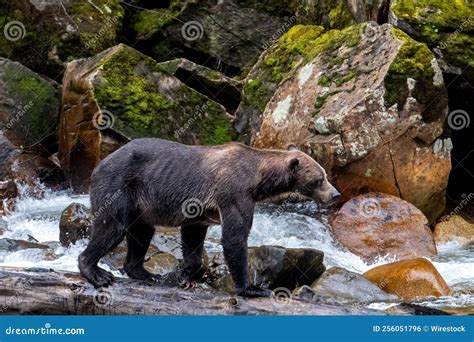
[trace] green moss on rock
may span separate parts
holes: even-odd
[[[130,48],[122,46],[117,52],[105,59],[101,67],[102,71],[102,81],[95,85],[94,93],[102,110],[110,111],[115,119],[115,128],[131,138],[151,136],[174,140],[180,140],[181,135],[186,136],[193,135],[200,141],[204,143],[215,144],[231,141],[231,123],[224,114],[224,110],[217,104],[211,101],[207,97],[184,85],[169,75],[163,72],[163,68],[150,58],[145,56]],[[169,82],[176,82],[177,87],[171,91],[171,96],[159,92],[157,83],[164,82],[167,78]]]
[[[401,30],[394,28],[392,31],[393,35],[403,43],[395,59],[390,66],[384,81],[386,90],[385,95],[385,105],[390,106],[397,103],[398,109],[402,108],[406,101],[409,91],[407,82],[409,78],[415,80],[414,91],[412,95],[420,104],[428,104],[434,97],[439,88],[445,86],[434,84],[435,71],[433,70],[432,61],[436,58],[425,43],[418,42],[411,38]],[[428,111],[425,115],[429,116]]]

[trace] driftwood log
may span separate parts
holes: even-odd
[[[327,315],[382,314],[378,311],[357,307],[330,306],[304,302],[293,298],[268,298],[246,299],[221,292],[199,289],[186,290],[179,287],[162,284],[149,284],[125,278],[117,278],[111,287],[101,290],[96,290],[77,273],[31,268],[0,267],[0,314],[71,315]]]

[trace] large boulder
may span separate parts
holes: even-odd
[[[44,78],[17,62],[0,57],[0,125],[2,129],[0,133],[0,179],[11,179],[32,184],[38,179],[47,183],[56,183],[62,179],[62,173],[58,168],[49,158],[56,150],[56,127],[59,111],[59,88],[56,82]]]
[[[117,32],[120,28],[124,12],[119,0],[96,0],[92,1],[54,0],[43,1],[39,0],[18,0],[11,2],[0,1],[0,29],[3,34],[0,40],[0,55],[17,60],[33,70],[48,75],[56,80],[64,68],[63,63],[73,58],[90,56],[116,44]]]
[[[433,48],[438,57],[442,61],[441,66],[447,73],[462,74],[470,81],[474,79],[474,3],[470,1],[428,0],[392,0],[390,5],[389,22],[403,30],[418,40],[425,42]]]
[[[59,126],[59,156],[62,166],[72,177],[73,184],[84,184],[99,161],[131,138],[156,137],[191,144],[218,144],[232,140],[231,117],[223,107],[195,90],[187,86],[152,59],[123,44],[111,48],[89,59],[75,60],[67,65],[63,82],[63,102]]]
[[[376,267],[364,273],[364,276],[383,290],[396,295],[403,299],[411,300],[431,296],[449,296],[450,290],[445,281],[430,261],[423,258],[416,258],[414,259],[406,260],[390,263]]]
[[[59,240],[62,245],[67,247],[71,244],[75,244],[80,239],[88,238],[90,229],[92,225],[92,218],[89,209],[82,204],[73,202],[65,208],[61,214],[59,226]]]
[[[454,241],[460,244],[474,244],[474,223],[469,222],[460,215],[453,215],[444,218],[438,223],[436,225],[434,231],[434,238],[437,244],[444,244],[449,242]]]
[[[253,146],[281,148],[292,141],[318,160],[328,170],[333,182],[346,199],[371,190],[396,195],[414,204],[426,214],[431,222],[438,217],[445,207],[445,190],[451,165],[450,158],[451,140],[441,138],[447,113],[447,94],[441,71],[434,56],[425,44],[415,41],[401,31],[387,24],[381,26],[371,23],[364,23],[341,30],[333,30],[323,33],[319,26],[295,26],[261,57],[245,82],[243,103],[237,112],[239,119],[238,130],[249,132]]]
[[[311,285],[312,295],[311,300],[335,305],[339,304],[358,304],[376,302],[391,302],[396,301],[399,297],[387,293],[358,273],[352,272],[339,267],[333,267],[328,270]]]
[[[303,248],[287,248],[276,246],[261,246],[259,247],[250,247],[248,252],[249,278],[253,284],[269,289],[283,288],[290,291],[301,285],[309,285],[325,272],[325,267],[323,263],[324,253],[318,250]],[[214,257],[210,272],[217,273],[218,277],[213,284],[214,287],[231,292],[235,289],[231,276],[224,264],[223,254],[220,254]]]
[[[372,263],[382,257],[402,259],[424,256],[434,256],[437,251],[431,231],[428,225],[428,220],[422,212],[411,204],[394,196],[378,193],[360,195],[348,201],[341,207],[331,224],[332,231],[335,238],[353,253],[359,256],[367,262]]]

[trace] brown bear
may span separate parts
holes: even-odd
[[[189,146],[174,142],[151,138],[132,140],[104,159],[96,168],[91,177],[91,210],[93,214],[93,225],[88,246],[79,257],[79,267],[83,276],[96,287],[108,286],[113,280],[113,275],[97,266],[99,260],[121,242],[126,235],[128,249],[124,269],[130,278],[145,280],[158,278],[144,269],[143,261],[154,232],[154,225],[181,227],[183,262],[181,277],[184,283],[193,284],[200,273],[204,241],[208,227],[214,224],[222,224],[222,242],[225,258],[239,295],[246,296],[269,296],[272,292],[251,285],[248,278],[247,261],[247,239],[252,225],[255,203],[278,195],[295,193],[321,202],[327,205],[333,204],[340,194],[328,181],[325,171],[316,161],[292,145],[286,150],[256,149],[237,143],[214,146]]]

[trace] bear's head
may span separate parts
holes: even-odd
[[[270,161],[264,164],[260,172],[260,181],[257,190],[257,198],[260,199],[278,197],[279,194],[296,193],[302,197],[310,198],[326,206],[334,205],[341,195],[334,186],[328,181],[326,171],[315,160],[305,153],[301,151],[294,145],[290,144],[283,156],[283,161],[280,156],[276,161],[273,157]]]
[[[340,196],[340,194],[334,186],[328,181],[326,172],[323,167],[307,154],[301,151],[293,144],[289,144],[286,150],[291,151],[290,156],[289,167],[293,170],[294,178],[294,191],[321,203],[326,206],[332,205],[336,203]]]

